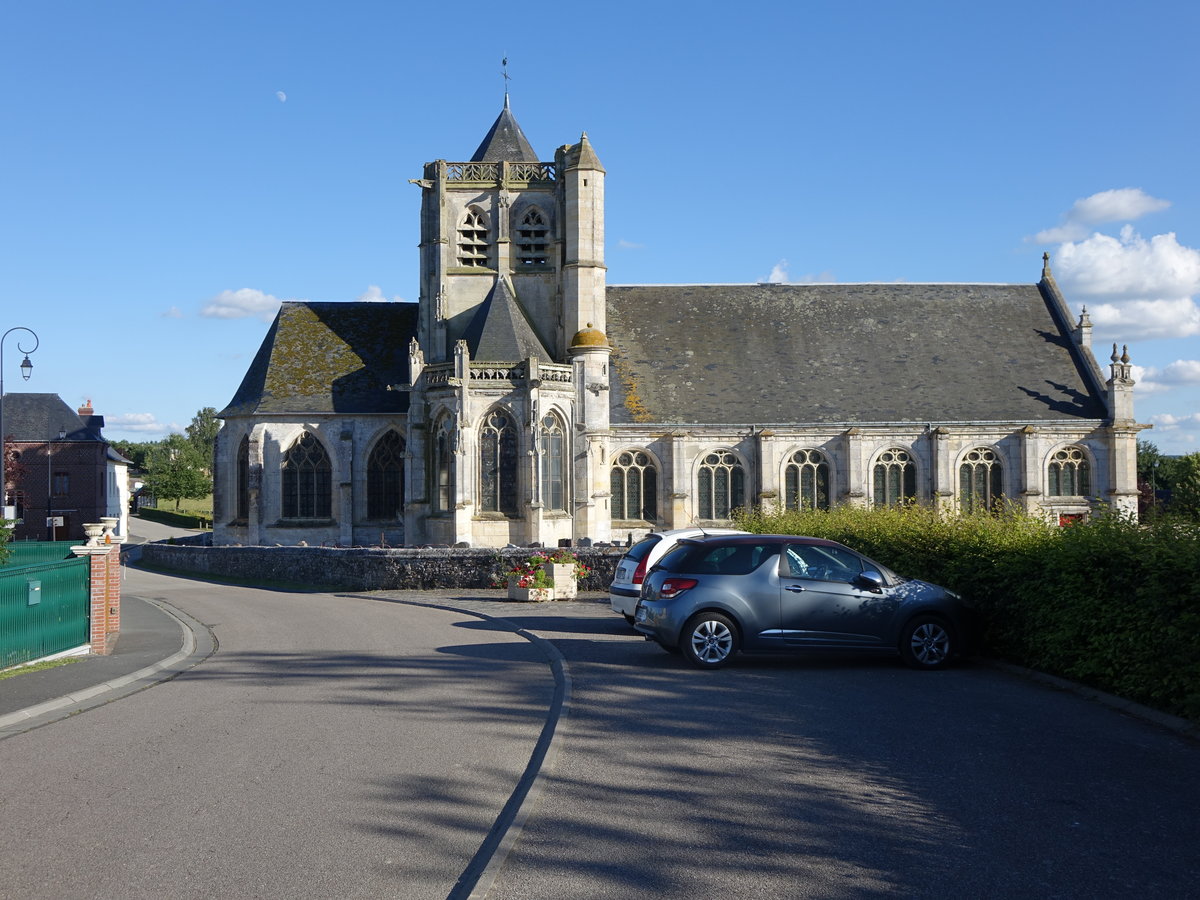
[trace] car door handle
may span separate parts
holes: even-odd
[[[802,586],[789,586],[784,589],[787,591],[797,593],[803,592],[807,589]]]

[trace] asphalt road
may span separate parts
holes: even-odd
[[[1200,898],[1200,744],[1076,695],[981,665],[968,664],[942,672],[914,672],[888,659],[745,660],[718,672],[700,672],[635,635],[602,604],[555,604],[506,614],[514,623],[552,640],[565,656],[572,678],[571,715],[561,724],[561,749],[537,807],[488,895],[489,900],[528,898],[1059,898]]]
[[[126,590],[163,598],[209,626],[220,643],[213,657],[170,682],[0,742],[0,897],[446,897],[518,782],[552,704],[553,682],[544,649],[512,632],[517,626],[551,641],[566,659],[571,701],[527,818],[486,876],[487,898],[1013,898],[1200,897],[1200,744],[1082,697],[978,664],[926,674],[879,659],[745,660],[719,672],[701,672],[642,640],[596,599],[528,606],[454,594],[288,595],[132,572]],[[503,628],[463,612],[429,609],[423,602],[440,602],[512,623]]]
[[[210,627],[220,646],[204,663],[163,684],[0,742],[0,898],[445,898],[481,845],[524,771],[549,709],[555,684],[544,652],[527,640],[462,613],[323,594],[295,594],[221,586],[132,571],[125,592],[164,599]]]

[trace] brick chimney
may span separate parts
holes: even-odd
[[[84,404],[77,409],[77,413],[82,417],[89,417],[95,414],[91,403],[91,399],[87,398]]]

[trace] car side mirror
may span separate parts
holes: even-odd
[[[866,570],[856,575],[852,583],[853,585],[862,589],[874,592],[881,592],[885,586],[884,578],[880,572],[873,570]]]

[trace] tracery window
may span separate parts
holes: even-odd
[[[959,487],[960,507],[963,512],[974,512],[994,509],[1002,496],[1002,464],[997,453],[989,448],[979,447],[968,452],[960,465],[959,476]]]
[[[249,438],[247,434],[239,443],[235,470],[236,490],[235,519],[244,522],[249,519]]]
[[[546,265],[548,261],[547,239],[548,227],[541,211],[537,209],[531,209],[523,218],[517,232],[517,257],[520,266],[539,266]]]
[[[485,512],[498,512],[514,516],[517,512],[517,437],[515,420],[506,411],[497,410],[488,414],[482,424],[480,438],[480,509]]]
[[[1048,492],[1050,496],[1088,496],[1091,492],[1090,467],[1088,459],[1081,447],[1071,446],[1055,452],[1051,458],[1048,469]]]
[[[282,514],[285,519],[326,519],[331,516],[332,478],[330,458],[320,441],[312,433],[305,431],[285,454],[282,466]]]
[[[699,470],[697,481],[699,518],[704,519],[728,519],[734,509],[744,506],[744,469],[732,452],[722,450],[707,454]]]
[[[891,448],[880,454],[874,467],[874,502],[876,506],[897,506],[916,500],[916,470],[914,461],[908,451],[900,448]]]
[[[397,519],[401,514],[404,503],[404,461],[405,447],[403,439],[394,431],[388,431],[376,444],[369,457],[367,468],[367,517],[371,519]]]
[[[443,417],[435,431],[433,443],[433,464],[431,469],[434,483],[432,492],[435,511],[444,513],[453,509],[454,495],[453,438],[450,430],[451,422],[450,417]]]
[[[797,510],[830,509],[830,467],[821,451],[810,449],[803,449],[795,452],[791,457],[785,469],[785,508]]]
[[[541,460],[541,498],[545,508],[549,510],[566,511],[566,465],[565,432],[562,422],[556,415],[548,414],[541,421],[539,437]]]
[[[627,451],[618,455],[612,466],[610,479],[612,520],[642,520],[652,522],[658,519],[657,498],[657,473],[653,461],[647,453],[640,451]]]
[[[479,210],[468,210],[458,230],[458,262],[461,267],[488,267],[489,235],[486,220]]]

